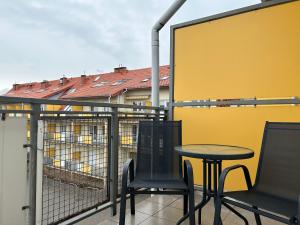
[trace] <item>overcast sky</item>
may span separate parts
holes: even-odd
[[[11,87],[12,83],[17,83],[55,79],[59,78],[64,75],[71,76],[111,71],[120,64],[131,69],[151,66],[151,53],[150,32],[153,24],[174,0],[38,0],[0,0],[0,90]],[[185,4],[162,30],[161,35],[161,65],[169,63],[169,29],[170,25],[222,12],[258,3],[260,1],[254,0],[188,0]]]

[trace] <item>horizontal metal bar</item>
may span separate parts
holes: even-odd
[[[255,209],[252,207],[241,203],[230,199],[224,198],[223,197],[222,201],[241,208],[252,212],[257,213],[263,216],[273,219],[282,223],[289,224],[289,218],[285,218],[281,216],[277,215],[274,214],[269,212],[257,209]]]
[[[101,116],[97,117],[93,115],[92,117],[86,116],[76,116],[72,115],[62,116],[55,116],[41,115],[41,119],[48,120],[59,120],[76,119],[84,120],[101,119],[107,119],[111,117],[109,116]]]
[[[73,218],[67,220],[59,224],[62,225],[70,225],[75,224],[93,215],[105,210],[106,209],[112,206],[112,202],[109,202],[97,207],[88,211],[84,213],[82,213]]]
[[[94,115],[100,114],[98,115],[103,114],[107,114],[109,115],[113,113],[111,112],[103,112],[89,111],[91,112],[87,111],[41,111],[41,114],[46,114],[44,115],[49,114],[94,114],[92,115],[96,114]]]
[[[208,100],[204,101],[198,101],[180,102],[176,102],[172,103],[173,108],[174,107],[190,107],[194,106],[195,107],[199,106],[200,107],[221,106],[229,106],[234,105],[238,106],[255,105],[281,105],[296,104],[300,104],[300,99],[297,98],[293,99],[264,99],[258,100],[252,99],[246,100],[248,99],[238,100],[230,100],[226,101],[222,100],[218,101],[214,101]]]
[[[126,115],[124,116],[129,115],[144,115],[149,116],[147,115],[152,115],[156,116],[157,114],[155,113],[137,113],[123,112],[118,112],[119,115]],[[163,114],[159,114],[160,115],[165,115]]]
[[[32,110],[0,110],[0,113],[8,113],[6,114],[12,113],[27,114],[29,114],[33,112]]]
[[[19,103],[30,104],[40,104],[57,105],[61,105],[82,106],[87,106],[100,107],[121,108],[128,108],[141,109],[160,110],[164,110],[164,108],[162,107],[142,106],[136,105],[118,104],[106,103],[102,103],[87,101],[64,100],[58,100],[44,99],[24,98],[2,96],[1,96],[0,97],[0,104],[15,104]]]
[[[162,191],[152,190],[154,191],[150,190],[136,190],[135,189],[134,194],[158,194],[173,195],[182,195],[186,193],[188,192],[186,191],[179,191],[181,190],[175,191]]]

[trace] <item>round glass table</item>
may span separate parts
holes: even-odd
[[[254,157],[254,151],[248,148],[237,146],[224,145],[214,144],[188,144],[190,145],[176,146],[175,149],[179,154],[181,156],[183,156],[202,159],[203,171],[203,195],[202,200],[199,204],[195,206],[195,210],[199,210],[199,224],[201,224],[201,212],[203,207],[210,201],[211,197],[215,197],[213,198],[216,199],[218,187],[218,181],[222,171],[222,160],[235,160],[248,159]],[[226,203],[225,207],[229,208],[232,212],[240,217],[243,216],[227,204]],[[180,219],[177,223],[178,225],[185,220],[188,216],[188,214]]]

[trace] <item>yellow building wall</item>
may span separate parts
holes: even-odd
[[[176,29],[174,35],[174,101],[181,101],[216,99],[263,98],[288,98],[294,96],[300,96],[300,31],[299,27],[300,15],[300,1],[291,2],[211,21]],[[254,149],[255,157],[248,160],[225,162],[224,167],[234,164],[242,163],[248,166],[254,181],[262,138],[263,129],[266,121],[295,121],[300,122],[300,106],[293,106],[272,106],[246,107],[188,108],[174,108],[174,120],[183,120],[183,144],[198,143],[208,143],[238,145]],[[241,176],[235,172],[230,177],[226,186],[227,189],[241,189],[244,182]],[[194,167],[195,182],[201,185],[202,173],[202,165],[200,160],[191,159]]]
[[[224,161],[223,167],[227,167],[239,163],[244,164],[249,168],[253,182],[254,181],[259,158],[264,126],[266,121],[275,122],[300,122],[300,106],[259,106],[257,107],[233,107],[203,108],[177,108],[174,115],[176,120],[183,120],[182,124],[183,144],[201,143],[208,144],[219,144],[243,146],[254,150],[255,154],[254,158],[238,161]],[[235,172],[228,176],[226,187],[226,189],[238,189],[244,186],[244,180],[240,173]],[[200,160],[190,159],[193,165],[195,177],[195,183],[202,184],[202,161]]]
[[[299,86],[300,80],[300,31],[299,27],[300,15],[300,1],[292,2],[216,20],[182,28],[175,29],[175,91],[174,96],[177,101],[200,99],[249,98],[257,97],[266,98],[300,96],[300,90]]]

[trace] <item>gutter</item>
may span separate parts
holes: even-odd
[[[160,71],[159,64],[159,32],[169,20],[186,1],[187,0],[175,0],[174,2],[161,17],[154,25],[152,28],[151,41],[152,39],[152,78],[151,82],[152,82],[151,94],[152,106],[154,106],[158,107],[159,105],[159,75]]]

